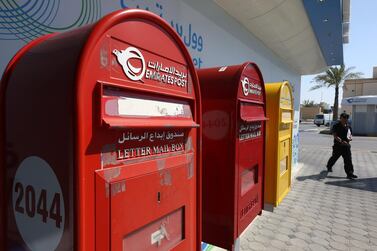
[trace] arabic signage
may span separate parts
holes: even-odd
[[[346,98],[342,100],[342,105],[376,105],[377,103],[377,95],[375,96],[361,96]]]
[[[137,83],[171,89],[181,92],[187,92],[188,88],[188,71],[186,66],[170,60],[161,56],[148,51],[144,51],[140,49],[114,39],[112,39],[112,55],[114,56],[111,71],[111,76],[118,79],[133,81]]]
[[[258,96],[261,96],[262,92],[262,88],[261,85],[252,81],[251,80],[250,82],[248,77],[244,77],[241,81],[241,82],[243,93],[246,97],[247,96],[250,94]]]
[[[240,124],[239,133],[239,140],[241,141],[250,139],[254,139],[260,137],[261,137],[262,133],[261,129],[262,127],[262,123],[261,121],[257,121],[257,122],[242,123]]]
[[[124,147],[117,149],[117,160],[127,159],[132,158],[172,152],[180,151],[184,151],[184,146],[183,142],[184,134],[183,132],[172,132],[168,131],[156,132],[145,132],[142,134],[135,134],[129,130],[128,132],[123,134],[118,140],[118,144],[122,144],[133,141],[142,142],[144,141],[148,143],[160,142],[151,146],[145,146],[132,148]],[[183,139],[179,142],[175,141],[178,138]]]
[[[177,70],[174,66],[167,67],[164,67],[162,63],[158,62],[149,61],[148,63],[145,78],[148,79],[154,80],[163,83],[173,85],[184,88],[187,84],[187,73],[181,72]]]
[[[107,145],[103,148],[102,155],[102,165],[105,167],[121,164],[123,161],[143,157],[154,156],[164,154],[175,154],[183,152],[186,150],[186,131],[182,130],[168,131],[170,130],[148,130],[144,131],[136,130],[129,130],[121,133],[114,144]]]

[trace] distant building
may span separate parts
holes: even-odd
[[[313,120],[316,114],[322,113],[322,110],[320,105],[316,105],[314,106],[307,107],[305,106],[301,106],[300,111],[300,120]]]
[[[367,78],[355,79],[347,80],[344,82],[343,91],[343,99],[350,98],[348,97],[362,96],[373,95],[377,95],[377,67],[373,67],[373,77],[371,78]],[[352,106],[348,105],[342,105],[342,107],[341,111],[345,111],[350,114],[352,115]]]
[[[344,84],[343,90],[342,111],[346,111],[347,113],[351,114],[352,118],[352,123],[353,131],[355,135],[362,135],[377,136],[377,67],[373,67],[373,78],[346,80]]]

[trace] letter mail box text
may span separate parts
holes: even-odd
[[[94,24],[60,34],[47,35],[33,42],[20,51],[9,65],[2,81],[2,122],[3,156],[6,161],[2,163],[1,170],[5,171],[6,207],[5,212],[6,226],[0,235],[5,235],[8,249],[17,248],[31,250],[114,250],[200,250],[201,234],[201,204],[200,93],[196,72],[190,56],[182,41],[169,24],[156,15],[142,10],[122,10],[109,15]]]
[[[291,88],[289,82],[281,82],[279,83],[269,83],[265,85],[266,91],[267,115],[269,119],[267,123],[266,144],[266,161],[264,190],[265,208],[272,209],[279,204],[290,190],[291,184],[291,180],[292,134],[293,112],[293,101]]]
[[[243,231],[262,210],[263,192],[265,120],[265,98],[263,78],[256,64],[247,62],[241,65],[197,70],[201,86],[203,113],[203,241],[221,247],[231,250],[234,242]]]

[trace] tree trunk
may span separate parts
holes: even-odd
[[[335,95],[334,99],[333,116],[333,121],[336,121],[338,118],[338,106],[339,100],[338,102],[339,96],[338,98],[339,94],[339,86],[337,83],[335,86]]]

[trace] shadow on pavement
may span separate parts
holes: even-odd
[[[373,178],[369,178],[361,179],[350,180],[334,181],[325,182],[325,184],[337,186],[345,187],[349,188],[358,189],[366,191],[377,192],[377,177]]]
[[[328,171],[324,170],[322,171],[318,174],[311,175],[305,176],[300,176],[296,177],[296,180],[300,181],[304,181],[308,179],[315,180],[319,181],[325,179],[327,177],[328,173]]]
[[[342,176],[329,176],[328,174],[327,178],[332,179],[345,179],[346,177],[346,175]]]

